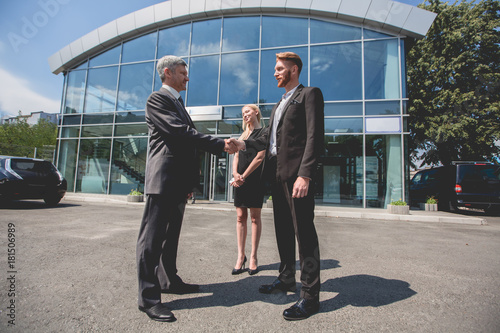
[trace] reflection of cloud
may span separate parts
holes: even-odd
[[[241,95],[245,97],[249,95],[253,89],[257,86],[257,82],[254,81],[256,69],[253,67],[253,63],[248,57],[248,53],[239,53],[237,54],[230,55],[223,58],[223,70],[231,75],[235,76],[236,80],[231,83],[237,86],[237,90],[241,91]]]
[[[60,101],[51,99],[43,96],[29,88],[29,81],[13,76],[13,75],[1,68],[0,69],[0,110],[14,116],[18,114],[19,109],[25,114],[38,111],[44,111],[50,113],[58,113],[60,109]]]
[[[334,62],[332,58],[322,57],[315,56],[313,60],[312,58],[311,65],[312,69],[315,74],[321,74],[327,71],[333,66]]]
[[[211,42],[213,43],[208,43],[199,45],[193,43],[191,47],[191,54],[207,54],[219,52],[220,48],[220,44],[219,43],[215,43]]]

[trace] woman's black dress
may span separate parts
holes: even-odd
[[[244,184],[242,186],[234,188],[234,205],[237,207],[258,208],[262,208],[264,192],[264,187],[260,177],[261,177],[262,162],[245,180]],[[238,173],[242,175],[254,159],[258,152],[256,149],[248,147],[245,151],[238,151],[238,164],[237,169]],[[253,130],[248,139],[255,139],[261,135],[263,128]]]

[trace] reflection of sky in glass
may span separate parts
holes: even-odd
[[[256,49],[259,47],[260,25],[260,17],[237,17],[235,18],[225,18],[223,22],[223,46],[222,51],[232,51],[250,49]]]
[[[122,66],[120,70],[120,79],[118,97],[118,110],[137,110],[144,109],[148,96],[152,93],[153,67],[153,62],[144,63]]]
[[[221,82],[220,87],[220,100],[219,104],[240,104],[257,103],[257,97],[258,65],[258,52],[248,52],[244,53],[228,54],[222,56]]]
[[[398,46],[397,40],[391,40],[365,42],[365,99],[388,99],[399,98],[399,82],[400,78],[399,73]]]
[[[214,20],[209,20],[198,22],[193,23],[192,43],[191,48],[191,54],[194,55],[212,53],[218,53],[220,50],[221,21],[221,19],[212,19]]]
[[[379,115],[396,114],[400,114],[400,106],[399,101],[385,101],[381,102],[366,102],[365,109],[365,114],[368,115]]]
[[[117,66],[94,69],[89,70],[84,112],[94,112],[115,111],[116,91],[118,68]]]
[[[325,133],[363,133],[363,118],[359,118],[331,118],[325,119]]]
[[[190,63],[189,74],[190,79],[188,87],[186,106],[193,106],[217,105],[218,80],[219,62],[219,55],[214,56],[209,56],[192,58]]]
[[[361,43],[342,44],[311,47],[311,85],[321,87],[325,100],[353,100],[362,99],[361,51]]]
[[[311,43],[318,43],[333,42],[355,40],[361,40],[361,28],[357,27],[352,27],[344,25],[321,21],[311,19]]]
[[[158,59],[166,55],[187,56],[189,51],[189,43],[191,27],[191,23],[177,26],[159,31],[158,49],[158,53],[157,57]]]
[[[64,113],[79,113],[83,111],[83,103],[84,99],[85,83],[86,71],[73,71],[68,74],[68,85],[66,95],[66,105],[64,109]]]
[[[262,47],[272,47],[290,45],[299,45],[308,43],[308,20],[300,18],[278,17],[270,17],[264,16],[262,20]]]
[[[121,50],[121,45],[118,46],[103,53],[91,59],[89,65],[90,67],[106,65],[117,64],[119,63],[119,59]]]
[[[324,112],[325,116],[348,116],[363,115],[363,106],[361,102],[351,102],[349,103],[326,103],[325,105]]]
[[[275,50],[270,50],[262,51],[261,72],[260,103],[277,103],[285,92],[285,88],[277,88],[277,82],[274,76],[276,61],[276,54],[281,52],[288,51],[295,52],[300,56],[303,63],[303,67],[300,76],[300,81],[304,86],[308,86],[308,56],[307,48],[291,48]]]
[[[155,59],[155,55],[157,38],[157,33],[150,33],[150,34],[143,36],[127,42],[123,44],[122,63],[139,61],[150,60]]]

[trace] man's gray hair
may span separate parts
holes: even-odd
[[[175,56],[171,55],[167,55],[158,60],[157,66],[157,70],[161,80],[164,81],[165,76],[164,72],[167,67],[170,71],[175,72],[175,70],[178,65],[182,65],[187,66],[187,64],[182,58]]]

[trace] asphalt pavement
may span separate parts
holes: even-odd
[[[245,273],[235,276],[230,274],[236,260],[235,210],[231,205],[200,202],[187,206],[181,237],[178,259],[179,274],[186,282],[201,284],[200,293],[187,295],[163,295],[163,301],[169,305],[177,318],[173,323],[154,322],[137,309],[137,283],[135,257],[135,246],[143,208],[142,203],[128,203],[122,198],[98,196],[82,196],[69,194],[57,207],[49,208],[41,201],[19,201],[4,205],[0,209],[0,273],[0,332],[7,332],[348,332],[500,332],[500,217],[471,212],[459,214],[436,212],[412,211],[409,216],[390,216],[383,210],[368,210],[318,207],[315,220],[320,242],[322,282],[319,313],[304,321],[288,322],[282,318],[282,312],[298,298],[298,293],[267,295],[258,293],[259,285],[272,282],[277,274],[279,260],[275,240],[272,214],[269,208],[263,209],[263,230],[259,252],[259,274],[251,276]]]

